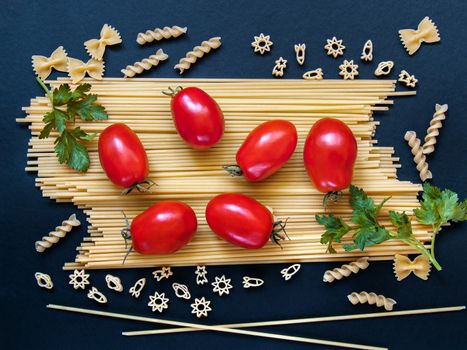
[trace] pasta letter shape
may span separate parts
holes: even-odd
[[[43,80],[47,78],[51,74],[52,68],[62,72],[68,72],[67,53],[61,45],[48,57],[37,55],[32,55],[32,65],[35,72],[37,76]]]
[[[168,60],[168,55],[164,53],[162,49],[158,49],[156,53],[142,60],[143,61],[136,62],[132,65],[125,66],[127,68],[121,70],[125,77],[126,78],[132,78],[137,74],[141,74],[144,70],[148,70],[158,65],[162,61]]]
[[[348,295],[348,299],[353,305],[367,303],[371,305],[376,304],[377,307],[384,307],[386,311],[392,311],[393,307],[396,303],[395,299],[388,298],[382,295],[378,295],[372,292],[368,293],[368,292],[363,291],[359,293],[353,292]]]
[[[193,64],[200,58],[211,51],[211,50],[219,48],[221,45],[221,37],[213,37],[206,41],[203,41],[200,45],[195,47],[187,53],[185,57],[181,58],[178,64],[174,66],[174,69],[179,69],[181,74],[186,70],[190,68],[192,64]]]
[[[86,63],[78,59],[72,58],[68,58],[68,74],[71,79],[73,84],[77,83],[83,79],[87,73],[91,77],[96,80],[101,80],[104,73],[104,65],[103,61],[98,61],[94,59],[91,59]]]
[[[75,214],[72,214],[68,219],[63,221],[61,225],[56,227],[54,231],[50,232],[47,236],[42,237],[42,240],[35,242],[36,251],[42,253],[48,248],[49,248],[54,244],[58,242],[61,238],[65,237],[67,233],[71,231],[73,227],[76,227],[80,225],[80,221],[77,219]]]
[[[419,279],[427,280],[431,267],[429,260],[423,255],[418,255],[412,262],[408,257],[404,255],[396,254],[394,260],[394,272],[398,281],[401,281],[407,277],[413,272]]]
[[[426,161],[426,157],[423,153],[423,150],[420,144],[421,143],[420,139],[416,137],[416,133],[413,131],[407,131],[404,137],[408,144],[411,148],[411,151],[414,157],[414,162],[416,163],[416,167],[419,172],[420,180],[424,181],[432,178],[432,174],[428,168],[428,164]]]
[[[339,280],[345,277],[349,276],[353,273],[355,274],[362,270],[366,269],[369,265],[368,261],[368,257],[359,258],[359,259],[348,264],[345,264],[338,268],[332,269],[334,270],[329,270],[325,272],[323,277],[323,281],[331,283],[335,280]]]
[[[436,104],[435,108],[435,112],[430,122],[430,126],[427,130],[427,134],[425,137],[423,147],[423,152],[425,155],[434,152],[435,148],[435,145],[437,141],[437,137],[439,136],[439,130],[442,126],[442,121],[446,119],[446,113],[448,109],[448,105],[446,104],[442,105]]]
[[[170,27],[165,26],[164,28],[156,28],[153,30],[148,30],[143,33],[139,33],[136,40],[138,44],[143,45],[150,42],[154,41],[154,40],[158,41],[164,39],[176,38],[187,32],[187,27],[182,28],[178,26],[174,26]]]
[[[85,42],[84,45],[86,50],[91,57],[96,60],[101,61],[103,58],[106,46],[110,45],[114,45],[118,44],[122,42],[121,36],[117,30],[108,24],[104,24],[101,30],[99,39],[91,39]]]
[[[429,17],[425,17],[419,24],[417,30],[409,29],[405,29],[399,30],[399,35],[402,43],[410,56],[415,53],[423,42],[428,43],[433,43],[437,42],[441,40],[436,26],[433,22]]]

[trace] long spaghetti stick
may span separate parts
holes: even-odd
[[[206,330],[254,336],[276,339],[293,341],[316,344],[341,347],[354,349],[375,350],[387,350],[387,348],[366,345],[318,339],[284,335],[280,334],[233,329],[207,325],[178,321],[160,319],[117,313],[82,308],[78,308],[53,304],[48,304],[47,308],[58,310],[80,313],[113,318],[117,318],[145,322],[156,323],[177,326],[194,328]]]
[[[295,324],[312,323],[361,319],[376,318],[402,316],[424,314],[460,311],[465,310],[466,306],[455,306],[451,307],[432,308],[407,310],[387,312],[383,312],[359,314],[332,316],[318,317],[270,321],[266,321],[243,323],[237,323],[217,325],[217,326],[227,328],[246,328],[272,326],[287,325]],[[204,329],[186,328],[169,328],[171,329],[148,330],[124,332],[124,335],[132,336],[175,333],[201,331]]]

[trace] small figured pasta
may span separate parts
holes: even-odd
[[[121,70],[125,77],[126,78],[132,78],[137,74],[141,74],[144,70],[148,70],[153,67],[158,66],[160,62],[168,59],[168,55],[164,53],[162,49],[158,49],[156,53],[142,60],[143,61],[136,62],[132,65],[125,66],[127,67]]]
[[[193,64],[200,58],[211,51],[211,50],[219,48],[221,45],[221,37],[213,37],[206,41],[203,41],[199,46],[195,46],[192,50],[187,53],[185,57],[181,58],[178,64],[174,66],[174,69],[179,69],[181,74],[186,70],[190,68],[192,64]]]
[[[147,43],[151,42],[155,40],[158,41],[163,39],[176,38],[187,32],[187,27],[172,26],[172,27],[166,26],[162,28],[156,28],[153,30],[148,30],[143,33],[139,33],[136,40],[138,44],[143,45]]]
[[[58,242],[61,238],[65,237],[67,233],[71,231],[73,227],[76,227],[80,225],[80,221],[77,219],[75,214],[72,214],[68,219],[63,221],[61,225],[56,227],[54,231],[49,232],[47,236],[42,237],[42,240],[35,242],[36,251],[42,253],[48,248],[49,248],[54,244]]]
[[[122,41],[121,37],[118,31],[113,27],[105,23],[101,30],[99,39],[91,39],[85,42],[84,45],[86,50],[91,57],[96,60],[101,61],[103,58],[106,46],[115,45],[121,43]]]
[[[52,289],[53,287],[53,282],[50,276],[50,275],[44,273],[38,272],[35,273],[35,278],[39,287],[47,289]]]
[[[95,60],[96,59],[91,59],[86,63],[78,59],[72,58],[68,58],[68,74],[71,79],[73,84],[75,84],[82,80],[85,77],[86,73],[91,77],[96,80],[102,80],[104,72],[104,62]]]
[[[414,162],[416,163],[416,167],[419,172],[420,178],[423,182],[424,181],[432,178],[432,174],[428,168],[428,164],[426,161],[426,157],[423,153],[423,149],[422,148],[420,139],[416,137],[416,133],[413,131],[407,131],[404,137],[408,144],[411,148],[411,151],[414,157]]]
[[[92,287],[88,292],[87,297],[90,299],[92,299],[99,303],[103,304],[107,303],[107,299],[105,295],[100,292],[96,287]]]
[[[66,72],[68,71],[67,54],[63,47],[60,46],[48,57],[37,55],[32,55],[32,65],[35,72],[37,76],[43,80],[47,78],[51,74],[52,68],[56,69],[57,71]]]
[[[325,272],[323,277],[323,281],[331,283],[335,280],[339,280],[345,277],[349,276],[353,273],[355,274],[362,270],[366,269],[369,266],[368,257],[362,257],[357,260],[352,262],[348,264],[345,264],[338,268],[334,268],[333,270],[329,270]]]
[[[428,154],[432,153],[435,149],[435,145],[437,141],[437,137],[439,136],[439,130],[442,126],[442,121],[446,119],[446,113],[448,109],[448,105],[446,104],[442,105],[436,104],[435,108],[435,112],[430,122],[430,126],[427,130],[427,134],[425,137],[423,147],[423,153]]]
[[[353,292],[347,296],[349,301],[354,305],[359,304],[367,303],[371,305],[376,304],[377,307],[384,307],[386,311],[392,311],[393,307],[396,303],[395,299],[388,298],[382,295],[378,295],[373,292],[368,293],[368,292],[363,291],[359,293]]]

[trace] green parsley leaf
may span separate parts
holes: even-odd
[[[70,100],[72,96],[71,90],[68,84],[61,84],[58,89],[54,89],[52,94],[53,98],[53,106],[61,106],[67,104]]]
[[[316,215],[315,217],[317,222],[325,226],[326,230],[324,234],[322,234],[320,242],[323,244],[328,244],[327,252],[332,253],[336,252],[332,245],[333,242],[341,242],[341,238],[348,232],[349,232],[350,228],[342,219],[336,217],[332,214],[328,215],[321,215],[323,216]]]
[[[391,238],[390,233],[383,227],[385,226],[364,226],[356,230],[353,236],[354,242],[353,244],[345,244],[344,248],[347,252],[358,248],[362,251],[367,247],[379,244]]]
[[[397,228],[397,238],[402,239],[407,239],[413,236],[412,227],[410,220],[408,216],[405,212],[399,213],[401,212],[389,211],[389,216],[393,225]]]
[[[81,119],[85,121],[100,120],[105,120],[109,118],[103,106],[98,105],[94,105],[94,103],[97,99],[97,95],[87,95],[86,97],[78,101],[74,102],[70,102],[68,105],[68,111],[70,115],[78,114]]]
[[[55,151],[58,157],[60,163],[67,163],[69,167],[78,171],[83,172],[88,170],[90,161],[89,156],[87,150],[75,137],[72,133],[66,130],[55,140]]]
[[[85,141],[89,141],[93,140],[96,135],[96,133],[89,134],[80,129],[80,127],[76,127],[72,132],[72,135],[76,138]]]
[[[71,95],[71,100],[77,100],[85,97],[87,92],[88,92],[91,90],[91,86],[89,83],[85,83],[77,86]]]

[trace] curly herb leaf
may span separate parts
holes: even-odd
[[[324,225],[326,229],[325,233],[321,237],[320,243],[324,244],[328,244],[327,252],[332,253],[336,253],[335,249],[333,248],[332,243],[335,242],[340,243],[342,238],[346,233],[350,231],[350,227],[341,219],[336,217],[332,214],[328,215],[321,215],[323,216],[316,215],[315,217],[318,223]]]
[[[393,211],[389,211],[389,216],[393,225],[397,228],[397,238],[402,239],[408,239],[412,237],[413,235],[411,223],[409,218],[408,215],[403,212],[402,213]]]
[[[42,86],[50,100],[52,105],[52,111],[48,112],[43,118],[45,125],[38,138],[48,138],[52,130],[56,130],[59,135],[55,141],[55,151],[60,163],[66,163],[71,168],[81,172],[87,171],[90,162],[88,152],[82,142],[91,141],[95,136],[95,134],[88,134],[78,127],[71,129],[67,129],[67,124],[74,124],[76,114],[84,121],[101,120],[109,119],[104,106],[94,105],[97,99],[97,95],[87,94],[91,88],[91,84],[81,84],[71,91],[69,84],[62,84],[51,93],[42,80],[37,78],[38,83]],[[65,105],[67,111],[63,110]]]

